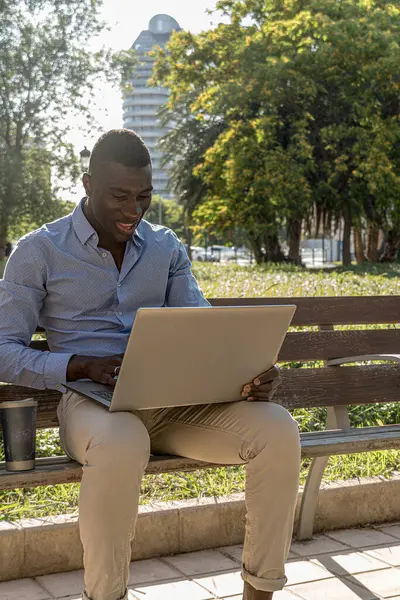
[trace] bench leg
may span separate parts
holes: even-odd
[[[309,540],[312,538],[319,491],[324,471],[329,459],[329,457],[320,457],[313,459],[308,474],[302,498],[297,531],[297,540]],[[337,406],[335,407],[329,407],[327,416],[326,429],[350,429],[347,406]]]

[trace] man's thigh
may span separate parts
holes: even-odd
[[[280,436],[297,435],[297,428],[288,412],[280,406],[272,403],[239,401],[241,402],[172,408],[153,411],[148,423],[152,452],[156,454],[173,454],[204,461],[225,464],[240,464],[245,463],[263,449],[268,440],[273,441]]]
[[[134,436],[136,427],[138,432],[143,428],[142,415],[125,413],[110,413],[107,409],[91,400],[74,392],[70,392],[63,395],[57,411],[60,427],[60,438],[63,449],[69,456],[84,465],[88,449],[99,444],[118,442],[121,437],[129,438]]]

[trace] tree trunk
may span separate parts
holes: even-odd
[[[297,265],[301,265],[300,246],[301,241],[302,221],[300,220],[293,220],[288,223],[288,230],[287,232],[289,244],[289,256],[288,254],[289,261]]]
[[[187,246],[189,259],[192,260],[192,253],[191,249],[192,243],[193,234],[191,229],[188,225],[186,228],[186,232]]]
[[[5,257],[5,253],[6,245],[9,240],[8,239],[8,220],[5,214],[3,214],[0,219],[0,260],[4,258]]]
[[[277,233],[270,234],[266,233],[263,235],[262,252],[262,262],[266,263],[271,262],[276,263],[285,262],[286,258],[281,249],[279,242]]]
[[[254,255],[255,260],[258,265],[262,264],[263,260],[261,245],[259,236],[255,237],[255,236],[248,235],[248,241]]]
[[[377,253],[379,233],[379,227],[375,224],[368,224],[368,234],[367,253],[367,257],[370,262],[375,263],[377,262]]]
[[[357,264],[363,264],[365,259],[364,254],[364,249],[362,237],[362,231],[360,227],[354,227],[353,231],[354,231],[355,252],[356,256]]]
[[[343,215],[344,224],[343,235],[343,266],[351,266],[351,235],[352,225],[351,214],[349,206],[346,204],[344,208]]]
[[[382,255],[379,260],[381,262],[396,262],[399,253],[400,247],[400,230],[389,230],[387,235],[387,239],[383,254]]]

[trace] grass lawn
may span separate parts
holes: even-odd
[[[308,271],[294,266],[242,267],[234,265],[196,264],[195,272],[206,297],[295,296],[387,295],[400,295],[400,266],[369,266],[362,269],[355,267],[346,270],[339,268],[333,271]],[[207,496],[218,496],[244,490],[245,475],[242,466],[190,473],[145,476],[143,483],[141,499],[142,503]],[[0,492],[0,519],[13,520],[24,517],[40,516],[77,511],[79,484],[69,484],[31,489]],[[332,457],[325,473],[325,480],[346,479],[377,475],[388,477],[400,469],[400,454],[397,450],[345,456]],[[353,424],[361,426],[400,422],[400,409],[397,403],[382,405],[370,405],[351,408],[351,419]],[[294,412],[301,431],[323,430],[327,411],[319,408],[310,410],[298,410]],[[57,430],[45,430],[38,433],[38,456],[49,456],[62,453],[59,443]],[[302,482],[304,482],[309,461],[302,461]]]

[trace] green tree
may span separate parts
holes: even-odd
[[[102,0],[1,0],[0,5],[0,183],[0,249],[12,230],[17,231],[19,223],[37,224],[49,217],[60,216],[66,207],[57,203],[58,188],[54,182],[67,178],[74,179],[80,174],[72,148],[63,138],[68,130],[68,118],[76,114],[86,117],[88,127],[93,124],[87,98],[102,77],[117,83],[128,81],[135,61],[131,51],[113,54],[109,51],[89,52],[85,50],[85,41],[98,35],[105,26],[98,15]]]
[[[161,224],[173,230],[180,239],[186,242],[183,208],[174,199],[165,199],[157,195],[153,197],[150,208],[145,216],[146,220],[154,224],[160,224],[160,216],[161,218]]]
[[[193,215],[195,210],[205,198],[207,193],[207,185],[204,179],[195,172],[197,166],[201,164],[204,159],[205,152],[213,145],[224,127],[223,121],[217,119],[204,121],[195,117],[190,110],[191,102],[190,95],[182,97],[178,103],[167,104],[160,113],[161,122],[165,125],[174,125],[159,143],[160,147],[163,153],[163,163],[169,172],[169,186],[179,204],[183,209],[183,216],[185,227],[185,237],[187,241],[190,255],[190,248],[192,244],[193,224]],[[163,60],[158,62],[154,78],[154,83],[161,82],[165,76],[165,66],[169,64],[165,59],[167,55],[162,51]]]
[[[163,84],[171,88],[170,112],[189,95],[191,116],[201,121],[222,120],[225,126],[194,171],[207,185],[206,200],[196,209],[197,226],[220,231],[240,222],[259,261],[283,259],[277,233],[286,228],[291,261],[298,261],[301,229],[329,232],[343,221],[344,263],[350,263],[350,231],[364,221],[394,230],[398,210],[399,100],[399,54],[400,8],[389,0],[222,0],[216,5],[229,18],[229,22],[195,36],[186,32],[176,33],[159,61]]]

